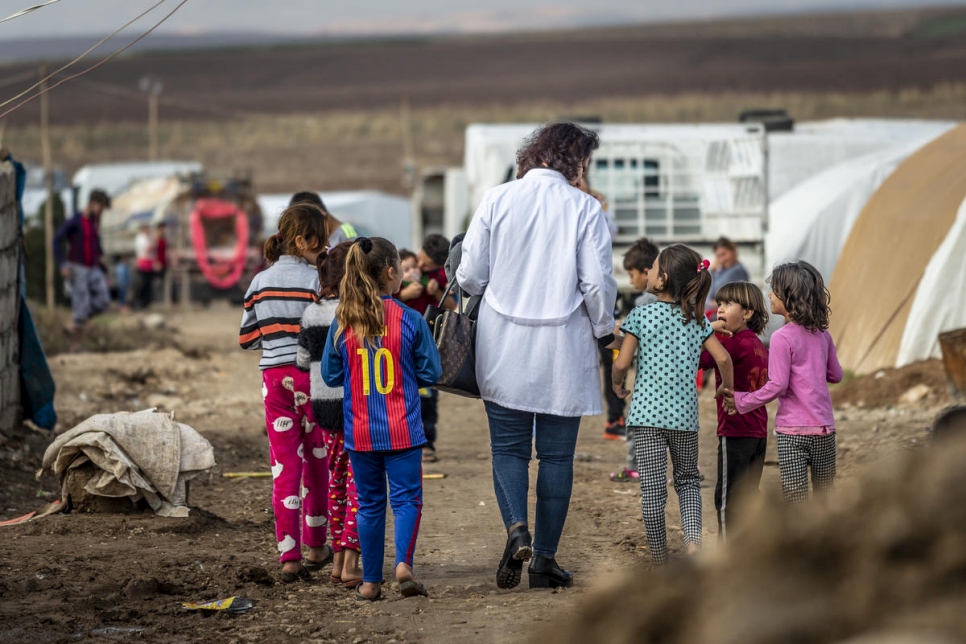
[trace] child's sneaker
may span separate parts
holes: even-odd
[[[626,435],[625,419],[622,417],[615,421],[606,423],[603,436],[604,440],[619,440],[625,437]]]
[[[610,481],[617,483],[635,482],[639,480],[640,476],[638,472],[624,468],[622,471],[610,474]]]

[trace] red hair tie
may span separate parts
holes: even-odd
[[[709,260],[705,259],[704,259],[698,264],[697,268],[697,272],[699,273],[703,270],[707,270],[709,268],[710,264]]]

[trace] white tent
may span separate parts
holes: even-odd
[[[938,334],[966,326],[966,172],[966,123],[928,142],[898,164],[869,198],[852,225],[829,285],[833,311],[830,328],[843,366],[861,374],[939,356]]]
[[[401,248],[411,245],[412,239],[412,205],[408,199],[376,191],[344,191],[342,192],[319,192],[320,196],[329,211],[341,221],[350,223],[356,228],[360,235],[385,237]],[[262,194],[257,199],[263,215],[263,234],[268,235],[277,232],[278,219],[289,203],[292,194]]]
[[[955,222],[927,265],[917,290],[901,340],[896,366],[901,366],[930,357],[941,358],[938,335],[943,332],[966,327],[966,199],[958,209]]]
[[[954,122],[898,119],[854,119],[838,118],[828,120],[796,123],[792,132],[773,132],[768,135],[769,155],[769,199],[774,201],[809,178],[824,172],[847,161],[920,140],[920,146],[954,126]]]
[[[790,189],[771,203],[769,211],[769,231],[766,237],[766,267],[772,267],[783,261],[804,260],[816,266],[826,280],[830,280],[842,249],[856,219],[870,197],[905,159],[941,134],[952,128],[954,123],[936,123],[931,132],[920,133],[918,138],[884,148],[832,166]]]

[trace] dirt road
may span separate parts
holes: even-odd
[[[424,471],[447,474],[444,480],[426,480],[424,516],[417,552],[417,571],[428,587],[431,597],[403,600],[390,589],[387,602],[361,604],[349,592],[326,583],[284,585],[275,582],[278,570],[270,509],[271,479],[228,480],[222,472],[269,470],[256,354],[239,351],[234,339],[239,313],[226,308],[168,316],[176,347],[58,356],[51,360],[58,383],[58,408],[64,430],[94,413],[158,406],[201,431],[215,446],[218,466],[210,484],[192,486],[190,503],[196,509],[190,519],[163,519],[143,514],[112,515],[73,513],[0,529],[0,642],[70,642],[103,628],[140,628],[141,638],[155,642],[258,642],[262,641],[363,642],[459,641],[463,643],[518,641],[531,636],[580,604],[581,598],[631,566],[641,566],[641,583],[647,583],[649,565],[636,486],[611,483],[607,475],[623,464],[625,445],[601,440],[601,418],[585,419],[578,442],[573,503],[557,559],[576,574],[576,587],[561,592],[527,590],[525,582],[514,591],[498,591],[493,580],[504,539],[491,486],[487,428],[481,403],[442,396],[438,462]],[[859,466],[921,442],[934,409],[927,407],[839,410],[841,479],[846,486]],[[0,520],[19,516],[41,504],[37,490],[56,492],[55,480],[32,481],[48,437],[33,435],[0,447]],[[714,550],[716,530],[712,500],[715,451],[713,400],[702,397],[701,469],[709,476],[703,491],[706,550]],[[181,611],[180,602],[234,596],[256,599],[255,609],[248,615],[208,617]],[[681,536],[674,494],[668,511],[671,547],[679,553]],[[774,452],[770,455],[762,487],[770,495],[778,492]],[[120,640],[132,636],[109,630],[105,636]],[[130,329],[134,317],[118,323]]]

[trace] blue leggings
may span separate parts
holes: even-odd
[[[357,525],[360,543],[364,582],[379,583],[383,581],[387,494],[386,484],[388,478],[389,494],[388,499],[394,515],[395,564],[404,563],[412,566],[415,547],[421,518],[422,498],[421,447],[397,451],[371,452],[350,451],[349,455],[355,478],[358,501]]]

